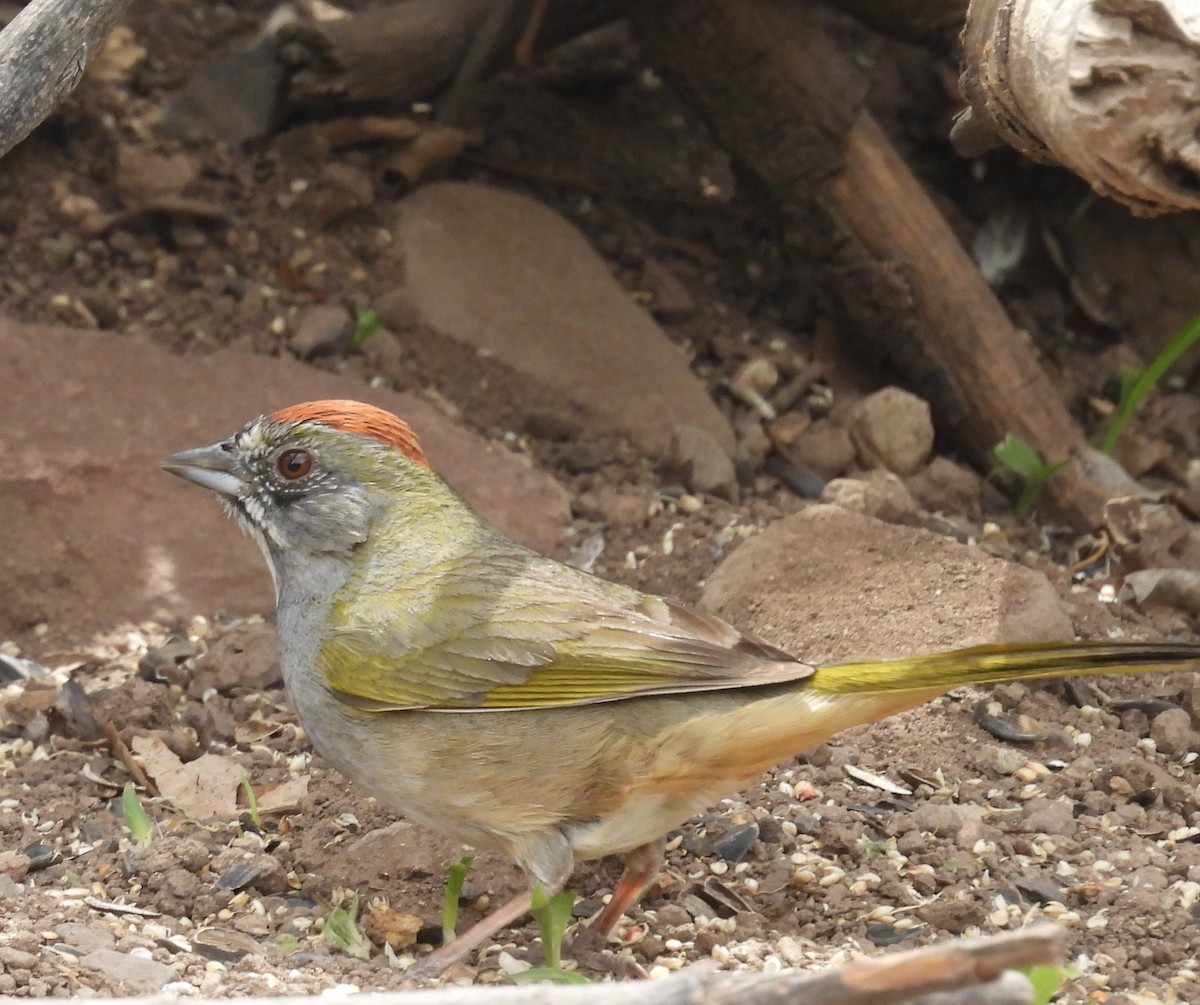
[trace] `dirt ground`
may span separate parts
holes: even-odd
[[[99,638],[48,625],[54,645],[24,636],[21,650],[83,685],[38,681],[7,689],[0,721],[0,994],[93,996],[158,989],[219,996],[403,987],[404,963],[439,934],[445,863],[463,851],[387,813],[311,755],[276,674],[272,625],[197,613],[185,624],[115,628]],[[1196,708],[1191,680],[1182,675],[1084,689],[1003,687],[993,695],[1007,713],[1030,715],[1045,736],[1032,744],[995,739],[971,719],[977,694],[955,694],[895,721],[853,731],[768,774],[756,790],[728,800],[672,835],[667,871],[609,945],[658,977],[700,958],[728,967],[820,966],[856,955],[1053,918],[1065,927],[1079,972],[1063,1001],[1200,1001],[1200,791],[1187,735],[1170,751],[1157,719],[1165,708]],[[88,80],[51,120],[0,165],[0,303],[15,319],[121,330],[185,354],[233,343],[273,356],[298,351],[276,319],[329,300],[360,311],[390,288],[374,271],[382,208],[401,196],[379,147],[340,151],[335,159],[373,182],[375,204],[297,219],[288,210],[325,167],[287,143],[265,140],[239,146],[162,139],[151,126],[155,113],[201,66],[256,27],[268,6],[135,2],[128,21],[147,54],[114,81]],[[768,205],[738,179],[702,127],[627,42],[519,69],[478,87],[471,105],[485,137],[452,172],[542,199],[582,229],[632,294],[646,298],[647,261],[667,262],[686,303],[656,314],[745,440],[756,419],[726,386],[749,359],[817,360],[823,369],[812,411],[891,381],[842,352]],[[516,429],[534,459],[570,489],[578,541],[637,493],[667,500],[646,518],[611,522],[598,573],[694,603],[718,556],[707,542],[732,520],[759,527],[804,505],[762,466],[746,473],[738,502],[708,498],[665,556],[660,545],[674,521],[673,481],[635,452],[568,431],[544,411],[528,415],[505,387],[468,378],[459,348],[417,337],[405,346],[409,390],[435,388],[476,432],[499,439]],[[1135,344],[1165,318],[1150,308],[1157,260],[1127,253],[1119,290],[1047,237],[1003,287],[1007,307],[1031,330],[1082,422],[1099,426],[1123,339]],[[937,138],[953,105],[943,86],[950,64],[898,45],[880,76],[893,82],[878,107],[966,237],[1015,205],[1048,233],[1088,199],[1068,178],[998,155],[987,173],[957,160]],[[1098,597],[1114,570],[1096,564],[1073,576],[1071,565],[1088,546],[1060,529],[1023,524],[998,489],[981,481],[957,511],[947,489],[939,506],[949,532],[979,536],[986,519],[997,550],[1045,569],[1068,602],[1078,633],[1195,638],[1195,624],[1179,612],[1116,613]],[[239,805],[233,823],[197,823],[164,799],[142,797],[158,834],[146,845],[131,841],[119,798],[129,770],[100,729],[110,721],[177,793]],[[1194,394],[1186,372],[1157,401],[1140,443],[1155,445],[1148,480],[1184,491],[1196,446]],[[88,221],[135,204],[169,164],[212,212],[156,212],[90,231]],[[447,978],[496,982],[539,957],[535,926],[527,923]],[[460,927],[520,887],[522,877],[508,863],[482,855],[467,880]],[[330,909],[354,892],[369,909],[370,960],[352,959],[320,935]],[[602,861],[577,871],[578,916],[589,915],[616,880],[617,864]],[[312,365],[372,379],[369,355],[318,357]],[[1097,209],[1088,227],[1112,226],[1113,246],[1124,248],[1124,218]],[[185,773],[207,751],[225,774],[170,775],[174,755]],[[885,792],[846,773],[853,766],[884,775],[901,790]],[[702,212],[694,195],[709,183],[732,194]],[[258,820],[238,792],[243,773],[258,795]]]

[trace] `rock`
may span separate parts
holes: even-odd
[[[272,855],[261,853],[239,861],[224,869],[216,879],[216,886],[220,889],[234,891],[253,888],[264,894],[270,895],[288,893],[290,889],[287,872]]]
[[[736,502],[738,496],[736,475],[732,460],[716,440],[700,427],[683,425],[676,428],[673,436],[669,466],[692,493],[718,496]]]
[[[954,900],[944,897],[921,907],[915,913],[918,918],[936,930],[945,931],[953,935],[961,935],[969,928],[980,925],[985,917],[982,905],[972,900]]]
[[[305,202],[312,204],[316,226],[324,230],[330,223],[371,207],[375,197],[374,185],[369,174],[358,167],[340,162],[327,162],[318,173],[317,184]]]
[[[956,834],[963,825],[966,818],[965,807],[959,805],[939,803],[924,803],[912,813],[912,824],[916,829],[942,837],[950,837]]]
[[[164,873],[173,867],[181,867],[196,872],[209,865],[210,850],[201,842],[193,838],[165,835],[145,845],[132,847],[125,854],[126,868],[131,872],[146,877]]]
[[[789,452],[792,446],[805,432],[811,428],[813,423],[811,415],[805,410],[799,409],[786,412],[767,425],[767,431],[772,445],[784,456],[790,459]]]
[[[276,633],[273,625],[261,622],[234,625],[210,643],[206,653],[198,659],[188,685],[189,692],[201,695],[212,688],[223,694],[258,692],[263,691],[277,684],[281,678],[278,662]]]
[[[649,452],[665,455],[675,426],[690,425],[702,429],[729,455],[735,445],[729,425],[683,356],[648,313],[631,300],[580,232],[552,210],[523,196],[470,183],[440,182],[420,188],[397,204],[391,258],[380,263],[380,271],[404,277],[403,289],[419,323],[495,356],[500,362],[578,406],[606,428],[623,433]]]
[[[345,845],[343,853],[326,861],[322,879],[332,885],[359,890],[365,903],[370,901],[370,893],[377,891],[381,893],[394,889],[395,877],[432,876],[444,886],[445,863],[457,861],[465,854],[464,845],[404,819],[372,831]],[[528,888],[523,873],[509,858],[499,852],[477,851],[470,873],[471,881],[482,889],[489,891],[494,902]],[[323,841],[315,832],[312,840]]]
[[[274,607],[273,589],[260,554],[212,499],[160,471],[160,460],[172,451],[215,441],[258,414],[306,400],[333,397],[358,398],[390,409],[410,421],[436,467],[493,523],[523,543],[543,551],[553,548],[570,515],[565,489],[523,457],[456,426],[426,400],[311,369],[294,360],[223,351],[180,357],[138,340],[113,335],[0,321],[0,369],[11,375],[0,398],[0,439],[7,463],[0,477],[0,511],[23,514],[21,520],[0,521],[0,544],[4,573],[0,578],[0,638],[16,634],[40,622],[71,627],[74,637],[120,622],[154,617],[165,619],[220,609],[233,614],[269,613]]]
[[[836,478],[849,469],[855,458],[855,449],[849,432],[825,418],[787,438],[786,442],[776,442],[776,447],[785,458],[792,463],[810,470],[825,479]],[[773,426],[772,437],[776,433]]]
[[[1095,448],[1082,448],[1073,457],[1073,463],[1077,466],[1084,477],[1099,484],[1110,499],[1147,494],[1147,489],[1129,475],[1115,458]]]
[[[310,306],[301,311],[296,323],[296,331],[288,338],[288,346],[298,357],[305,359],[342,353],[348,349],[354,329],[354,320],[347,309],[339,305],[326,304]]]
[[[889,524],[831,506],[815,505],[777,521],[733,551],[710,576],[701,602],[707,609],[799,656],[819,663],[863,657],[879,658],[993,642],[1071,640],[1075,634],[1052,585],[1042,573],[991,557],[980,550],[922,530]]]
[[[1160,752],[1169,757],[1179,757],[1187,753],[1197,745],[1197,737],[1192,728],[1190,715],[1183,708],[1165,710],[1154,718],[1150,727],[1150,735]]]
[[[663,924],[670,927],[689,926],[693,920],[691,916],[681,905],[667,901],[660,906],[656,904],[656,917]]]
[[[39,955],[6,945],[0,947],[0,963],[7,970],[23,969],[33,969],[39,962]]]
[[[896,522],[917,512],[919,507],[901,480],[889,471],[870,472],[866,479],[841,478],[830,481],[821,493],[822,502],[879,519],[886,522]]]
[[[1017,877],[1012,880],[1013,885],[1029,902],[1042,904],[1052,902],[1066,902],[1066,896],[1060,887],[1049,874],[1038,871],[1034,871],[1022,876]]]
[[[230,52],[187,82],[161,114],[158,126],[165,135],[175,137],[199,135],[235,144],[267,135],[279,125],[287,70],[277,55],[275,41],[262,37],[249,46]]]
[[[1163,869],[1153,866],[1142,866],[1133,872],[1129,879],[1129,887],[1142,887],[1157,890],[1166,890],[1170,884],[1170,879]]]
[[[174,968],[146,957],[119,952],[114,950],[102,949],[88,954],[79,960],[79,967],[98,971],[113,980],[120,982],[132,994],[148,994],[159,990],[165,985],[180,978]]]
[[[374,185],[369,174],[361,168],[342,162],[331,161],[324,164],[318,173],[318,181],[323,185],[343,190],[353,195],[358,206],[365,208],[373,203],[375,196]]]
[[[993,744],[982,744],[972,749],[973,760],[977,768],[997,776],[1009,776],[1024,765],[1028,759],[1027,754],[1014,747],[1006,747]]]
[[[420,310],[405,288],[395,288],[380,295],[374,302],[375,309],[380,319],[387,328],[397,332],[405,332],[418,326],[421,322]]]
[[[109,928],[99,924],[88,924],[76,922],[63,922],[55,925],[55,930],[63,943],[78,951],[81,955],[101,950],[112,949],[115,945],[115,936]]]
[[[1073,804],[1067,799],[1034,798],[1027,803],[1023,809],[1023,829],[1027,832],[1070,837],[1074,835],[1077,829]]]
[[[685,320],[695,314],[695,303],[689,291],[668,267],[653,258],[648,258],[644,261],[640,285],[652,296],[650,307],[655,316],[667,321]]]
[[[165,195],[179,195],[196,177],[199,171],[190,158],[183,154],[163,155],[139,145],[122,143],[117,145],[115,186],[127,205],[135,205],[151,201]]]
[[[0,853],[0,876],[4,876],[13,881],[20,881],[27,875],[31,867],[30,857],[22,852],[10,849]]]
[[[937,456],[915,474],[905,480],[905,484],[922,508],[931,513],[941,513],[951,515],[964,515],[969,519],[977,522],[983,518],[981,499],[984,483],[982,478],[971,469],[941,456]]]
[[[928,403],[914,395],[897,387],[887,387],[858,402],[851,415],[850,433],[863,467],[882,467],[901,475],[913,474],[927,458],[933,448],[934,432]]]

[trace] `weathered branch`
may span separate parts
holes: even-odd
[[[498,987],[460,987],[355,995],[355,1005],[727,1005],[968,1005],[1026,1005],[1033,1000],[1029,982],[1011,968],[1058,962],[1062,953],[1062,929],[1044,923],[1015,932],[968,940],[961,939],[910,951],[856,961],[815,974],[796,971],[772,973],[722,973],[697,965],[667,980],[566,986],[545,984]],[[190,1005],[191,999],[173,994],[162,994],[126,999],[110,999],[111,1005]],[[257,998],[259,1005],[311,1005],[312,998]],[[0,1005],[25,1005],[25,998],[0,997]],[[49,999],[46,1005],[75,1005],[78,999]]]
[[[1079,175],[1100,193],[1120,201],[1141,214],[1200,208],[1200,19],[1185,17],[1186,0],[971,0],[965,32],[962,89],[970,105],[955,126],[953,138],[964,154],[978,153],[991,133],[1033,159],[1062,165]]]
[[[59,100],[78,85],[88,64],[95,56],[127,5],[128,0],[32,0],[0,33],[0,157],[7,153],[49,115]]]
[[[1025,338],[1015,329],[976,266],[917,179],[862,106],[868,80],[855,53],[861,44],[843,23],[830,24],[817,7],[778,0],[691,0],[686,4],[644,0],[626,8],[640,35],[711,122],[717,135],[739,162],[768,186],[801,243],[801,252],[820,269],[821,287],[844,333],[866,351],[902,370],[907,382],[931,400],[941,429],[989,467],[992,448],[1008,433],[1017,433],[1049,460],[1061,460],[1086,443]],[[1049,491],[1064,516],[1082,530],[1100,525],[1106,493],[1074,464],[1050,481]]]
[[[347,104],[404,107],[415,101],[427,99],[453,81],[466,64],[476,76],[512,62],[530,17],[532,3],[522,0],[418,0],[370,5],[353,14],[303,0],[294,19],[280,22],[274,34],[282,60],[290,67],[290,100],[297,106],[313,109],[343,107]],[[553,45],[613,19],[616,7],[612,0],[551,0],[537,34],[537,47]]]

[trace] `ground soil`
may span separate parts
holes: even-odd
[[[56,624],[54,657],[25,638],[25,652],[55,666],[68,658],[88,695],[31,685],[10,693],[1,727],[0,868],[0,994],[108,994],[130,989],[88,955],[109,947],[171,967],[175,980],[212,996],[314,991],[345,983],[366,989],[402,986],[405,972],[377,947],[414,914],[418,946],[394,935],[401,962],[437,937],[446,862],[462,851],[390,815],[311,756],[272,666],[271,625],[209,621],[200,610],[193,622],[84,637]],[[658,976],[703,957],[731,967],[815,966],[864,952],[1057,917],[1082,970],[1065,1000],[1198,1000],[1200,840],[1195,754],[1154,752],[1149,695],[1191,709],[1190,681],[1172,677],[1078,693],[1011,686],[994,695],[1006,711],[1034,716],[1048,737],[1023,747],[992,738],[971,720],[975,694],[951,696],[898,720],[855,731],[768,775],[756,790],[729,800],[673,835],[667,871],[610,945]],[[367,309],[390,285],[373,271],[382,208],[402,195],[385,176],[386,151],[368,147],[337,156],[375,182],[378,203],[326,222],[288,216],[295,195],[323,166],[270,139],[239,146],[161,140],[149,125],[155,111],[214,55],[253,29],[269,4],[203,6],[169,0],[133,4],[129,22],[149,53],[118,83],[89,82],[0,168],[0,287],[4,312],[21,319],[118,329],[187,354],[234,342],[267,354],[288,353],[287,318],[320,301]],[[817,297],[760,194],[738,183],[722,151],[632,49],[618,47],[602,64],[539,64],[479,86],[472,109],[487,137],[453,172],[542,198],[583,229],[631,292],[642,297],[647,259],[666,260],[691,299],[687,310],[660,317],[740,431],[754,418],[722,388],[747,359],[823,357],[827,385],[850,393],[890,375],[865,374],[833,351]],[[597,573],[694,602],[722,549],[709,546],[732,522],[760,526],[803,505],[790,489],[761,470],[747,472],[739,503],[709,498],[663,554],[678,488],[650,462],[618,444],[561,434],[553,414],[523,414],[504,383],[464,380],[460,348],[418,339],[407,345],[409,388],[436,389],[482,434],[520,439],[573,493],[577,542],[605,521],[610,533]],[[908,125],[898,136],[966,234],[987,210],[971,197],[1063,206],[1082,196],[1069,180],[1001,158],[985,189],[971,189],[971,171],[936,140],[951,104],[942,85],[948,65],[924,53],[896,50],[881,115]],[[279,808],[223,825],[194,823],[151,796],[142,800],[158,832],[147,845],[132,843],[118,798],[128,770],[98,727],[119,722],[124,739],[157,734],[186,762],[208,749],[242,768],[262,800],[286,780],[307,781]],[[1112,376],[1094,361],[1117,337],[1072,301],[1072,281],[1045,261],[1025,266],[1008,304],[1032,329],[1085,421]],[[984,492],[996,548],[1047,569],[1071,606],[1078,632],[1099,635],[1115,623],[1097,597],[1104,576],[1071,579],[1073,537],[1022,524],[998,492]],[[78,221],[126,206],[132,175],[121,146],[182,158],[196,178],[188,193],[220,208],[215,221],[160,215],[89,237]],[[375,908],[371,959],[354,960],[320,935],[332,903],[346,903],[350,892],[391,905]],[[491,982],[540,954],[529,923],[450,976]],[[522,882],[510,865],[482,856],[469,878],[460,923],[469,923]],[[616,881],[615,864],[587,863],[574,878],[583,916]],[[1119,624],[1131,633],[1195,635],[1188,619],[1168,611],[1153,621],[1128,614]],[[905,785],[907,794],[886,793],[848,776],[846,766],[862,766]],[[1165,481],[1188,468],[1188,443],[1176,440],[1159,469]],[[372,378],[363,355],[318,359],[315,365]],[[629,498],[658,501],[644,519],[608,521]],[[708,183],[736,193],[702,212],[695,196]],[[981,526],[979,509],[945,514],[952,530]]]

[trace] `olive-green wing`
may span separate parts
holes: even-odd
[[[746,687],[795,680],[811,675],[813,668],[717,619],[666,600],[617,589],[614,597],[574,596],[521,604],[509,600],[489,606],[473,601],[442,598],[437,631],[409,618],[398,624],[361,616],[355,629],[339,630],[322,648],[317,662],[333,692],[346,703],[368,710],[424,709],[445,711],[560,707],[618,700],[636,696]]]

